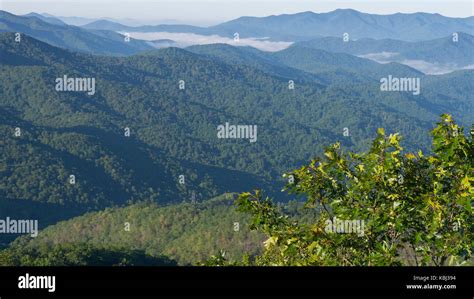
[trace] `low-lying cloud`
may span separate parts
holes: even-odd
[[[365,58],[375,61],[379,63],[388,63],[394,61],[394,58],[400,54],[396,52],[381,52],[379,53],[370,53],[362,55],[358,55],[360,56],[358,57]]]
[[[466,69],[473,69],[473,65],[463,67],[456,64],[447,64],[433,63],[422,60],[404,60],[399,62],[406,65],[407,65],[420,71],[426,74],[435,75],[440,75],[450,73],[454,71]]]
[[[381,52],[379,53],[370,53],[362,55],[359,55],[359,57],[366,58],[383,64],[393,62],[395,62],[406,65],[413,68],[426,74],[433,75],[440,75],[450,73],[459,70],[474,69],[474,65],[460,66],[456,64],[452,63],[446,64],[434,62],[430,62],[422,60],[407,59],[399,57],[399,53],[393,52]]]
[[[293,42],[272,41],[260,38],[240,38],[238,42],[231,38],[224,37],[217,35],[200,35],[192,33],[181,33],[159,32],[128,32],[131,38],[149,41],[166,40],[171,40],[174,42],[169,44],[178,47],[186,47],[194,45],[200,45],[222,43],[234,46],[250,46],[265,51],[273,52],[283,50],[290,46]],[[120,32],[118,33],[124,34],[124,32]]]

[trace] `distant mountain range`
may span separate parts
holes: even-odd
[[[295,14],[288,14],[264,17],[242,17],[215,26],[203,27],[180,25],[164,25],[131,27],[108,21],[101,20],[85,25],[84,28],[91,29],[112,30],[116,31],[155,32],[161,31],[191,33],[206,35],[216,34],[221,36],[232,37],[237,31],[241,38],[269,38],[273,40],[298,41],[330,36],[343,38],[343,34],[347,33],[349,38],[353,40],[364,38],[385,39],[396,39],[408,41],[427,40],[448,36],[455,32],[474,33],[474,17],[462,18],[453,18],[435,14],[422,13],[382,15],[369,14],[350,9],[340,9],[327,13],[304,12]]]
[[[377,39],[393,39],[405,41],[419,41],[430,40],[449,36],[456,32],[474,35],[474,17],[460,18],[447,17],[437,14],[422,13],[379,15],[360,12],[352,9],[338,9],[332,12],[324,13],[304,12],[293,14],[274,15],[265,17],[243,17],[213,26],[201,27],[182,24],[178,25],[165,24],[157,25],[128,26],[112,19],[104,19],[96,20],[76,17],[79,21],[71,23],[87,29],[136,32],[151,32],[192,33],[202,35],[216,35],[232,38],[236,32],[242,38],[267,38],[271,40],[289,41],[291,42],[309,40],[322,37],[335,37],[342,38],[345,33],[350,40],[357,40],[366,38]],[[61,25],[66,24],[60,18],[47,14],[29,13],[27,17],[33,16],[55,25]],[[74,20],[74,17],[60,17],[65,20]]]
[[[305,13],[257,18],[246,17],[207,28],[184,25],[165,25],[132,27],[107,20],[99,20],[80,27],[68,25],[51,15],[32,13],[25,16],[16,16],[6,12],[0,12],[0,32],[22,32],[52,45],[76,51],[105,55],[131,55],[160,48],[184,46],[173,40],[173,34],[197,34],[197,42],[191,39],[189,43],[206,41],[206,35],[215,34],[207,42],[214,44],[215,36],[227,36],[231,42],[234,32],[239,32],[241,38],[260,36],[267,36],[270,40],[281,39],[277,36],[283,34],[287,29],[304,36],[293,36],[289,40],[296,41],[292,48],[274,55],[273,59],[293,51],[305,51],[301,48],[309,48],[327,51],[320,52],[321,56],[313,58],[324,63],[326,52],[345,53],[383,63],[396,62],[404,64],[428,74],[441,74],[474,67],[474,37],[467,32],[472,32],[472,18],[457,19],[428,14],[400,14],[384,16],[373,16],[366,21],[368,15],[351,10],[338,10],[325,14]],[[333,35],[333,33],[324,31],[328,28],[342,28],[338,25],[342,16],[346,24],[361,21],[372,29],[364,31],[362,24],[351,26],[362,38],[354,40],[354,36],[349,33],[349,38],[344,40],[341,33],[337,36],[315,37],[322,35]],[[436,30],[429,34],[422,33],[423,41],[404,41],[411,39],[410,35],[401,34],[405,28],[415,20],[423,20],[424,26],[416,26],[416,32],[443,24],[443,30]],[[146,41],[133,38],[137,33],[152,34],[158,32],[164,32],[171,35],[170,38],[151,39]],[[391,18],[398,18],[390,30],[391,35],[380,29],[386,27]],[[378,39],[380,33],[384,36],[396,36],[406,40],[396,40],[387,38]],[[275,28],[277,35],[271,34],[272,23],[285,28]],[[125,41],[124,32],[132,32],[129,43]],[[313,65],[320,72],[324,69],[314,61]],[[257,35],[249,34],[255,26]],[[289,29],[291,26],[301,28],[297,30]],[[303,69],[313,73],[316,69]],[[379,28],[380,32],[375,34],[375,28]],[[358,59],[345,56],[347,59],[356,60]],[[289,74],[285,69],[281,73]],[[291,24],[283,25],[291,20]],[[433,40],[425,40],[435,36]],[[243,30],[235,29],[228,28],[243,28]],[[437,37],[444,32],[443,37]],[[256,41],[265,44],[263,40]],[[330,22],[334,26],[327,26]],[[239,46],[238,42],[232,45]],[[327,24],[322,26],[320,22]]]
[[[23,16],[26,17],[33,17],[41,19],[41,20],[54,25],[60,25],[62,26],[67,25],[66,23],[55,17],[51,15],[35,13],[30,13]]]
[[[437,14],[422,13],[379,15],[365,13],[350,9],[338,9],[332,12],[324,13],[305,12],[293,14],[274,15],[265,17],[243,17],[213,26],[205,27],[200,27],[182,24],[178,25],[165,24],[157,25],[131,26],[123,24],[111,19],[103,19],[97,20],[81,18],[82,22],[75,22],[85,29],[136,32],[151,32],[192,33],[202,35],[216,35],[233,38],[235,33],[239,33],[240,38],[267,38],[271,40],[278,40],[291,42],[309,40],[322,37],[337,37],[342,38],[345,33],[350,40],[357,40],[366,38],[377,39],[393,39],[405,41],[421,41],[442,38],[457,33],[474,34],[474,16],[465,18],[457,18],[447,17]],[[24,17],[35,17],[53,25],[64,25],[67,24],[57,17],[47,14],[30,13]]]
[[[384,39],[378,40],[366,38],[354,41],[344,42],[340,38],[330,37],[320,38],[307,41],[298,42],[294,45],[333,52],[346,53],[372,59],[376,61],[384,63],[389,62],[397,62],[407,64],[419,69],[420,63],[431,64],[431,67],[447,68],[448,72],[453,70],[453,68],[474,68],[474,36],[461,32],[454,35],[428,41],[408,42],[398,40]],[[429,73],[433,73],[428,69],[421,69]]]
[[[34,37],[55,46],[81,52],[85,52],[104,55],[130,55],[142,51],[150,50],[154,48],[145,41],[131,39],[130,42],[124,42],[124,37],[116,32],[101,30],[87,30],[79,27],[67,25],[56,19],[49,17],[39,16],[35,14],[28,16],[17,16],[4,11],[0,11],[0,32],[20,32]]]
[[[46,13],[35,13],[34,12],[22,16],[38,15],[44,17],[46,21],[49,21],[53,23],[58,23],[58,21],[62,22],[69,25],[77,26],[81,26],[86,25],[93,22],[101,20],[105,20],[116,23],[120,23],[124,25],[131,26],[142,26],[150,23],[151,21],[144,20],[140,20],[128,18],[115,19],[113,18],[89,18],[74,16],[58,16]],[[180,24],[179,20],[171,19],[158,20],[158,24]]]

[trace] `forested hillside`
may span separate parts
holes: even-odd
[[[139,250],[132,250],[124,248],[109,246],[99,247],[95,247],[88,244],[80,243],[78,244],[61,244],[53,246],[43,245],[39,247],[25,247],[23,248],[15,247],[0,251],[0,266],[176,266],[177,263],[165,257],[152,257]]]
[[[143,253],[152,258],[158,259],[165,256],[181,265],[196,264],[209,258],[210,254],[216,254],[221,250],[225,250],[230,258],[241,259],[246,255],[253,256],[261,251],[263,239],[261,233],[251,232],[248,226],[249,219],[247,215],[238,212],[232,203],[236,195],[228,194],[196,204],[186,203],[159,207],[156,203],[144,203],[132,205],[122,208],[109,208],[99,212],[90,213],[49,227],[42,231],[37,238],[21,237],[11,244],[10,251],[16,252],[17,248],[21,252],[15,254],[19,256],[24,252],[32,255],[36,252],[46,252],[63,244],[70,244],[72,249],[84,243],[93,248],[103,248],[113,251],[121,248],[129,252]],[[290,209],[293,214],[297,211],[294,204]],[[0,264],[2,254],[0,252]]]
[[[383,129],[379,129],[369,151],[357,153],[342,151],[339,142],[327,147],[323,157],[316,157],[308,164],[285,174],[288,179],[285,191],[304,198],[306,202],[292,201],[284,205],[263,197],[261,191],[241,193],[236,200],[235,194],[227,194],[199,203],[184,203],[160,207],[155,203],[140,203],[121,208],[108,208],[102,211],[90,213],[46,228],[35,238],[24,236],[13,242],[10,247],[0,252],[0,265],[139,265],[146,262],[150,265],[172,265],[175,261],[180,265],[300,265],[370,265],[463,265],[472,262],[472,171],[474,167],[472,133],[467,137],[463,128],[455,124],[450,115],[444,114],[433,132],[433,155],[425,155],[421,150],[414,153],[404,151],[399,133],[387,135]],[[362,225],[341,226],[331,223],[335,218],[362,221]]]
[[[0,10],[0,32],[17,32],[29,35],[55,46],[70,49],[75,51],[92,53],[104,55],[130,55],[142,51],[153,49],[153,47],[146,42],[132,39],[126,43],[124,41],[124,36],[116,32],[101,30],[88,30],[58,22],[52,23],[46,19],[35,16],[17,16],[4,11]]]
[[[377,127],[404,134],[407,148],[429,149],[428,131],[439,113],[449,109],[461,124],[469,125],[473,122],[472,71],[465,71],[437,77],[423,76],[412,69],[411,74],[421,77],[423,92],[419,95],[403,92],[382,92],[373,74],[350,64],[325,70],[324,80],[317,81],[318,75],[298,70],[302,66],[310,66],[303,54],[296,65],[286,58],[275,59],[287,53],[266,54],[256,51],[252,57],[239,52],[250,50],[235,48],[235,52],[228,52],[229,58],[211,59],[214,52],[199,54],[176,48],[169,48],[124,58],[95,56],[76,53],[54,47],[24,35],[20,43],[16,42],[14,33],[1,33],[0,38],[0,54],[3,60],[0,68],[1,130],[3,135],[0,186],[0,204],[4,206],[23,205],[21,215],[40,215],[41,227],[86,211],[141,201],[149,201],[162,203],[201,200],[226,192],[239,192],[261,187],[280,200],[287,198],[279,192],[283,183],[280,174],[303,163],[333,140],[341,140],[343,148],[364,149]],[[217,127],[227,122],[233,124],[258,126],[257,142],[217,138]],[[55,91],[55,79],[65,76],[96,78],[95,94]],[[374,67],[380,75],[393,73],[393,66],[382,66],[368,60],[331,53],[334,62],[347,59]],[[37,210],[63,209],[63,213],[37,213]],[[252,58],[252,63],[237,63],[234,54],[244,61]],[[70,175],[75,176],[75,184],[70,183]],[[1,210],[3,217],[12,210]],[[304,50],[314,58],[309,48]],[[289,69],[286,77],[280,74]],[[29,207],[28,202],[38,202]]]
[[[45,6],[45,11],[26,13],[24,4],[11,2],[0,10],[0,222],[0,266],[174,266],[178,265],[299,266],[337,266],[460,265],[473,264],[473,230],[472,211],[474,158],[474,16],[419,12],[414,5],[399,13],[394,6],[385,12],[374,6],[371,14],[350,9],[304,11],[293,6],[289,15],[281,3],[272,7],[273,15],[263,13],[256,1],[233,10],[231,5],[203,4],[210,11],[192,9],[200,3],[186,4],[186,8],[172,10],[183,3],[95,3],[93,10],[72,5]]]
[[[462,32],[450,34],[445,37],[427,41],[422,41],[410,42],[401,40],[385,39],[375,39],[365,38],[344,42],[342,38],[332,37],[324,37],[306,41],[302,41],[294,44],[294,46],[305,47],[333,52],[347,53],[353,55],[376,54],[388,55],[387,59],[391,58],[396,61],[411,60],[422,60],[428,62],[451,63],[455,63],[461,66],[468,66],[474,64],[474,54],[472,50],[474,46],[474,37],[471,32]],[[456,38],[456,42],[452,41]]]

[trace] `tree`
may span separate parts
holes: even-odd
[[[268,196],[264,200],[261,191],[241,193],[236,202],[239,210],[253,215],[252,228],[266,233],[265,251],[250,261],[227,262],[224,255],[213,259],[207,264],[222,265],[231,264],[280,265],[464,265],[472,255],[473,242],[472,233],[472,209],[474,165],[473,131],[469,138],[464,135],[463,129],[454,123],[450,115],[444,114],[433,132],[433,153],[428,156],[420,152],[403,154],[399,134],[386,135],[383,129],[379,129],[370,149],[363,153],[344,152],[337,143],[327,148],[323,157],[314,158],[309,164],[283,176],[292,178],[285,188],[290,194],[305,196],[306,202],[305,207],[322,211],[311,222],[302,224],[282,213]]]
[[[149,256],[144,251],[110,246],[108,247],[100,247],[84,243],[66,243],[68,244],[52,245],[43,244],[37,247],[22,247],[8,248],[0,251],[0,266],[177,266],[175,261],[163,256]]]

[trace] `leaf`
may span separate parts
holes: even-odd
[[[264,240],[264,245],[267,249],[272,246],[273,246],[277,243],[278,239],[278,237],[277,236],[273,236],[269,238],[265,241]]]
[[[324,153],[326,157],[330,160],[333,160],[334,159],[334,155],[333,152],[329,151],[327,151]]]

